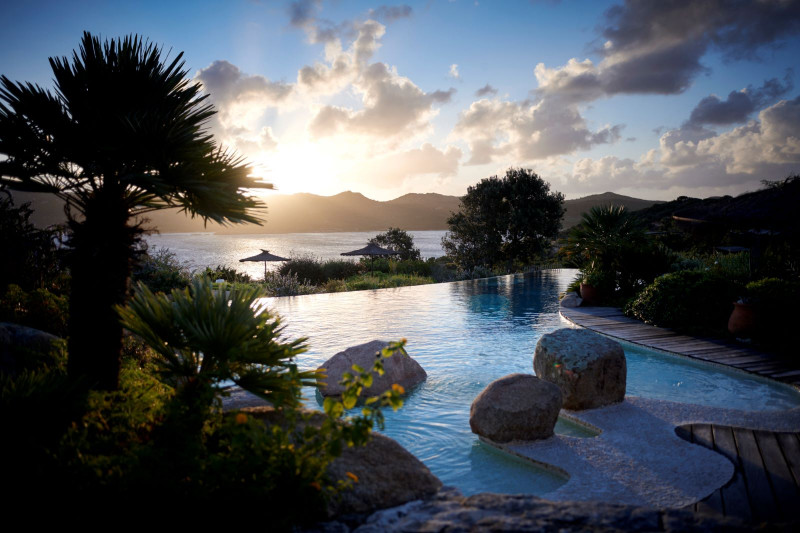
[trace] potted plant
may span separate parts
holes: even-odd
[[[583,272],[583,278],[580,287],[580,295],[585,305],[595,305],[599,304],[601,300],[601,296],[600,292],[601,288],[604,284],[604,274],[597,269],[591,268]]]

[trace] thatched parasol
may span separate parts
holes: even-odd
[[[399,255],[399,252],[389,249],[383,248],[371,242],[366,247],[352,251],[339,254],[345,256],[369,256],[373,261],[375,256],[384,256]]]
[[[266,250],[262,249],[260,254],[250,257],[238,260],[241,262],[264,262],[264,276],[266,281],[267,268],[266,266],[267,262],[280,261],[288,261],[289,259],[274,255],[270,253]]]

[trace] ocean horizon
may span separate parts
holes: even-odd
[[[322,260],[337,259],[359,259],[343,257],[339,254],[364,247],[370,239],[376,236],[380,231],[361,232],[337,232],[227,235],[210,232],[194,233],[165,233],[148,235],[144,238],[151,252],[164,247],[175,254],[176,258],[191,271],[201,270],[207,267],[225,266],[247,274],[256,279],[263,278],[264,263],[239,262],[240,259],[258,254],[262,248],[280,257],[311,257]],[[419,248],[423,258],[438,257],[445,255],[441,246],[441,239],[448,232],[441,230],[407,232],[413,236],[415,246]],[[267,263],[267,270],[276,270],[282,263]]]

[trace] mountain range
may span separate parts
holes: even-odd
[[[257,214],[266,222],[263,226],[245,225],[222,226],[212,223],[205,226],[200,218],[193,219],[175,209],[167,209],[150,213],[145,227],[156,228],[163,233],[199,232],[210,231],[221,234],[285,233],[383,231],[390,227],[399,227],[406,230],[446,230],[448,216],[459,209],[460,198],[436,193],[408,194],[389,201],[376,201],[354,192],[347,191],[331,196],[322,196],[306,193],[270,196],[265,200],[268,207]],[[568,228],[580,222],[581,214],[595,205],[621,205],[635,211],[658,203],[608,192],[566,201],[563,228]],[[31,202],[34,213],[31,221],[39,227],[65,222],[63,203],[53,195],[14,192],[15,203]]]

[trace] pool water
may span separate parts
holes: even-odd
[[[397,412],[386,411],[386,433],[422,460],[446,485],[456,486],[465,494],[485,492],[542,494],[557,489],[566,479],[485,446],[469,430],[469,409],[473,400],[491,381],[513,372],[533,373],[532,356],[540,335],[569,325],[558,313],[558,294],[564,291],[577,272],[566,269],[461,282],[379,290],[268,299],[268,305],[283,317],[287,338],[309,337],[310,350],[297,361],[302,368],[315,368],[340,350],[375,339],[388,340],[408,339],[407,350],[425,369],[429,378],[406,396],[404,406]],[[778,410],[800,406],[800,392],[760,378],[624,344],[628,364],[627,395],[747,410]],[[588,438],[592,434],[567,420],[560,420],[556,430],[560,434]],[[317,408],[318,396],[309,389],[305,400]]]

